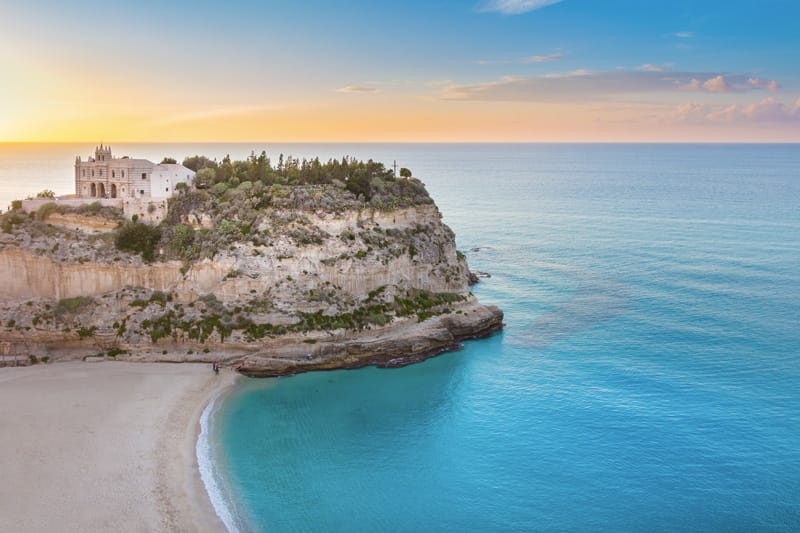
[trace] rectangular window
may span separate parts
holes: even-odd
[[[142,180],[145,180],[147,177],[146,173],[142,173],[141,176]]]
[[[166,191],[167,192],[169,192],[169,188],[167,186]]]
[[[122,174],[122,178],[126,177],[125,176],[125,173],[123,169]]]
[[[112,170],[112,178],[115,178],[115,171]]]

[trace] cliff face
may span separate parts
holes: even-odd
[[[147,265],[138,257],[112,249],[109,238],[90,234],[109,229],[105,221],[54,218],[55,225],[72,226],[68,232],[45,227],[15,229],[0,240],[0,354],[72,359],[97,354],[132,360],[208,361],[218,359],[245,366],[243,370],[255,375],[271,375],[311,369],[373,364],[400,365],[455,347],[461,339],[488,334],[502,327],[502,311],[479,305],[468,291],[469,273],[465,258],[456,251],[454,236],[433,204],[391,210],[351,209],[336,213],[315,210],[277,210],[256,229],[259,239],[231,241],[212,258],[193,262],[159,261]],[[193,213],[183,221],[200,229],[210,223],[205,213]]]

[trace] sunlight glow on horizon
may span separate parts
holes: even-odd
[[[433,6],[415,2],[391,9],[378,6],[340,13],[323,2],[309,1],[307,24],[294,30],[272,25],[269,32],[247,33],[252,22],[232,7],[221,15],[218,7],[181,5],[111,6],[91,0],[77,11],[35,0],[30,5],[12,6],[14,16],[0,21],[0,142],[70,142],[102,139],[111,142],[555,142],[669,142],[800,141],[800,82],[793,58],[798,36],[781,34],[779,22],[795,13],[773,13],[761,28],[755,25],[746,62],[726,49],[737,28],[706,27],[662,8],[657,17],[633,2],[621,23],[629,30],[623,38],[612,24],[605,39],[602,20],[590,28],[574,21],[604,8],[580,0],[522,3],[526,9],[470,9],[457,2]],[[346,41],[323,23],[332,15],[363,25],[368,52]],[[391,38],[367,25],[388,15],[417,26]],[[254,14],[292,16],[300,6],[245,4]],[[107,26],[95,33],[85,31],[87,16],[93,9],[109,10]],[[739,24],[751,23],[751,6],[734,1],[728,18]],[[160,17],[140,40],[125,22],[142,23],[149,17]],[[32,37],[29,29],[41,20],[42,39]],[[470,31],[483,32],[480,50]],[[768,33],[784,46],[776,52]],[[183,17],[193,31],[182,31]],[[69,31],[77,23],[82,31]]]

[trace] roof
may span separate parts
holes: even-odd
[[[195,173],[192,170],[180,164],[173,164],[163,163],[154,166],[153,170],[156,171],[176,172],[185,173]]]

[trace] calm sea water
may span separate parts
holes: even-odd
[[[410,167],[426,183],[474,268],[493,274],[473,289],[483,303],[500,305],[506,312],[507,330],[488,339],[466,343],[463,349],[404,369],[337,371],[266,380],[247,380],[207,411],[201,466],[215,479],[214,497],[233,529],[261,531],[672,531],[676,530],[799,531],[800,521],[800,145],[195,145],[123,146],[127,153],[154,158],[201,153],[240,156],[266,147],[269,154],[339,156],[346,153]],[[11,158],[24,150],[0,145],[0,199],[21,191],[9,170],[27,173],[26,187],[41,188],[33,175],[55,177],[64,152],[66,179],[52,189],[69,191],[72,159],[93,147],[34,145],[24,149],[49,154],[52,165]]]

